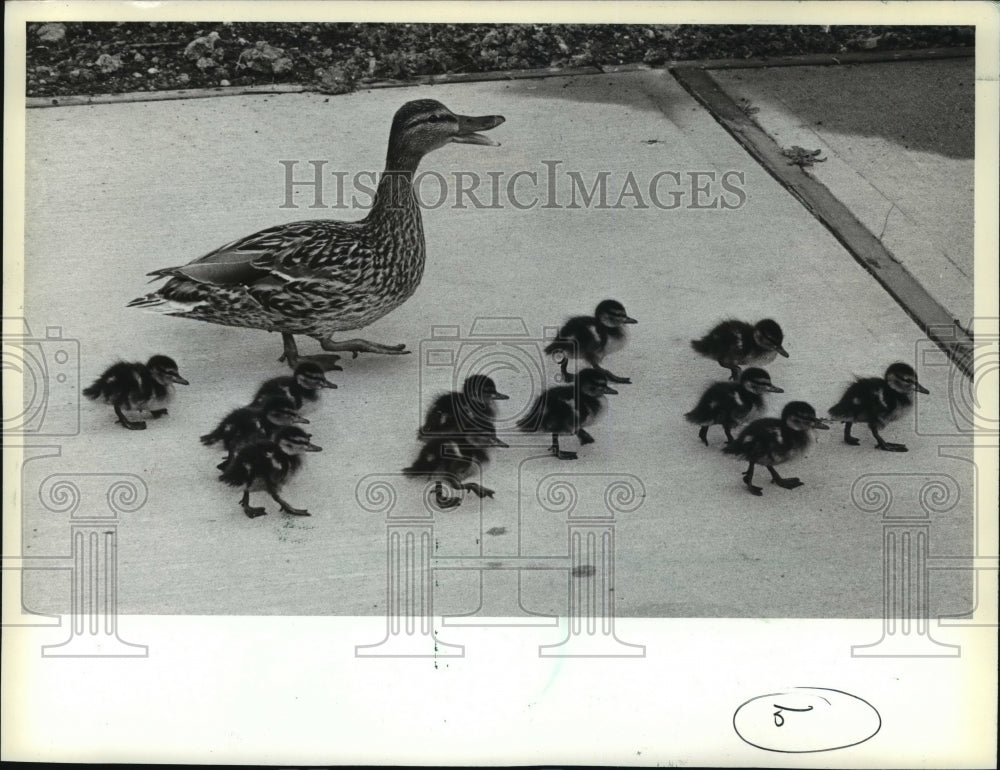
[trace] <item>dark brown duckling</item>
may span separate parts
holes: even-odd
[[[730,369],[732,381],[738,379],[742,364],[768,364],[779,354],[785,357],[790,356],[782,345],[783,341],[783,330],[773,319],[764,319],[753,325],[739,320],[728,320],[719,324],[701,339],[691,341],[692,348],[701,355],[716,361],[723,367]]]
[[[601,363],[606,356],[624,347],[626,340],[625,326],[637,323],[636,319],[629,317],[623,305],[616,300],[606,299],[598,305],[593,316],[575,316],[566,321],[557,334],[556,338],[545,349],[545,353],[558,356],[564,382],[572,382],[572,376],[567,370],[569,358],[579,358],[586,362],[590,368],[603,372],[608,381],[621,384],[631,384],[631,379],[613,374],[602,367]]]
[[[445,393],[437,397],[428,409],[424,422],[419,431],[418,439],[426,440],[448,436],[462,436],[472,433],[495,433],[495,422],[497,414],[495,402],[501,400],[508,400],[508,396],[499,392],[493,379],[487,376],[477,374],[467,378],[463,384],[462,391]]]
[[[343,370],[338,366],[324,368],[313,361],[304,361],[297,366],[292,374],[269,379],[260,386],[252,403],[259,406],[269,397],[283,396],[291,400],[295,410],[307,409],[317,404],[322,389],[337,389],[337,385],[325,378],[325,370]]]
[[[773,385],[769,374],[763,368],[751,367],[742,371],[738,382],[728,381],[714,383],[707,388],[694,409],[685,414],[685,418],[690,422],[701,426],[698,436],[708,446],[707,432],[712,425],[721,425],[726,435],[726,442],[730,443],[734,440],[731,430],[746,421],[752,414],[762,412],[764,408],[764,392],[783,393],[783,389]]]
[[[217,467],[222,470],[233,458],[239,449],[249,444],[272,438],[276,431],[281,427],[296,424],[309,424],[308,420],[298,414],[291,399],[282,395],[267,396],[259,405],[252,405],[234,410],[224,417],[211,433],[201,436],[200,441],[207,446],[221,442],[228,455]]]
[[[494,490],[466,480],[481,469],[489,460],[489,448],[509,446],[498,438],[495,433],[483,432],[474,432],[460,436],[432,438],[425,443],[411,466],[402,470],[407,476],[425,476],[435,480],[435,501],[440,508],[453,508],[460,504],[465,491],[470,491],[482,498],[494,496]],[[445,495],[443,484],[460,494],[456,497]]]
[[[125,416],[124,411],[139,412],[148,411],[153,419],[157,419],[168,414],[167,406],[174,394],[173,384],[189,385],[188,381],[179,375],[177,363],[170,357],[163,355],[154,355],[144,364],[140,362],[118,362],[109,367],[93,384],[82,391],[85,397],[112,405],[121,425],[129,430],[144,430],[148,426],[143,420],[132,421]]]
[[[271,440],[260,441],[241,448],[219,477],[220,481],[234,487],[245,487],[240,503],[248,519],[267,514],[263,507],[254,507],[249,504],[250,491],[266,491],[279,505],[282,511],[293,515],[306,516],[310,515],[308,510],[293,507],[280,496],[281,489],[301,467],[301,453],[321,451],[321,447],[311,444],[311,435],[296,426],[287,426],[279,429]]]
[[[902,362],[896,362],[889,366],[883,378],[859,378],[847,388],[840,400],[829,411],[830,416],[844,422],[844,442],[850,445],[857,445],[861,442],[850,434],[852,426],[856,421],[867,424],[876,441],[876,447],[882,451],[905,452],[909,449],[903,444],[885,442],[878,430],[903,416],[912,406],[911,394],[915,391],[925,394],[930,392],[918,382],[916,374],[912,367]]]

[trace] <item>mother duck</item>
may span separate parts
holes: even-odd
[[[479,132],[495,128],[505,120],[499,115],[472,117],[456,114],[438,101],[425,99],[407,102],[395,114],[390,133],[385,167],[369,214],[357,222],[326,220],[301,221],[271,227],[228,244],[184,266],[159,269],[148,274],[169,280],[159,290],[129,302],[129,306],[218,324],[282,332],[284,348],[282,359],[293,368],[306,359],[333,368],[339,355],[299,356],[294,335],[305,335],[318,340],[323,350],[391,354],[408,353],[404,345],[385,345],[360,339],[333,340],[336,333],[365,327],[398,307],[414,293],[422,277],[425,261],[425,243],[420,211],[411,181],[423,156],[451,142],[493,146],[500,144]]]

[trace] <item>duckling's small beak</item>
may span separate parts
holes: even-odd
[[[622,320],[626,324],[636,324],[639,322],[635,319],[627,316]]]
[[[781,356],[786,357],[790,357],[787,351],[780,345],[775,348],[775,349]]]
[[[189,385],[189,381],[188,381],[179,375],[175,375],[171,374],[172,375],[168,375],[169,379],[173,382],[179,384],[185,385]]]
[[[322,451],[322,447],[309,443],[303,447],[303,450],[309,452],[317,452]]]
[[[830,426],[827,419],[821,418],[815,418],[813,423],[813,427],[817,429],[829,430]]]
[[[292,424],[309,424],[310,422],[309,420],[299,415],[295,415],[292,419]]]
[[[324,378],[323,378],[321,382],[321,387],[326,388],[333,389],[337,389],[338,387],[336,384]],[[336,366],[335,364],[335,369],[342,371],[342,367]]]
[[[496,392],[492,396],[492,400],[507,400],[510,398],[508,395]]]
[[[494,435],[492,445],[499,448],[509,448],[509,444],[506,443],[498,438]]]
[[[465,143],[489,146],[499,146],[499,142],[476,132],[489,130],[499,125],[505,121],[504,117],[499,115],[471,117],[473,116],[456,115],[458,122],[458,132],[451,137],[451,141],[457,143]]]
[[[769,384],[764,386],[763,386],[766,391],[774,393],[784,393],[784,390],[782,388]]]
[[[914,381],[914,387],[916,391],[925,394],[929,394],[930,391],[918,383]]]
[[[618,394],[618,391],[606,385],[603,387],[601,392],[605,394]]]

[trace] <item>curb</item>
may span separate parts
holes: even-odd
[[[872,52],[850,52],[842,54],[815,54],[747,59],[716,59],[696,61],[671,61],[654,66],[641,63],[562,68],[545,68],[419,76],[406,80],[387,80],[364,83],[355,92],[373,89],[408,87],[427,85],[467,83],[605,74],[652,70],[673,71],[679,69],[709,70],[714,69],[751,69],[773,67],[812,66],[841,66],[923,60],[975,57],[975,47],[946,48]],[[223,87],[140,92],[102,95],[75,95],[26,98],[26,108],[38,108],[126,103],[250,95],[300,93],[328,93],[318,88],[299,84],[276,84],[270,85]]]
[[[671,74],[748,153],[834,235],[860,265],[876,279],[901,307],[967,377],[974,378],[974,340],[951,315],[913,276],[828,188],[801,168],[789,164],[779,145],[751,119],[747,116],[705,69],[699,67],[681,66],[671,70]]]

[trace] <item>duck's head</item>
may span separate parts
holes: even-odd
[[[299,386],[307,390],[318,390],[322,388],[328,388],[337,389],[338,385],[326,379],[324,369],[318,364],[314,362],[308,361],[299,364],[294,371],[294,377]]]
[[[306,433],[303,429],[293,426],[287,426],[281,428],[275,433],[274,440],[285,454],[290,455],[294,455],[306,452],[313,452],[322,451],[322,448],[311,443],[311,434]]]
[[[455,114],[439,101],[428,99],[409,101],[395,113],[390,133],[387,168],[400,170],[415,166],[421,157],[451,142],[495,146],[500,143],[478,132],[489,130],[504,122],[504,117],[499,115],[469,116]]]
[[[767,371],[761,368],[753,367],[742,370],[740,378],[740,384],[744,389],[756,394],[761,394],[766,392],[779,393],[784,393],[783,389],[773,385],[770,376]]]
[[[597,307],[595,312],[595,316],[602,325],[606,327],[616,327],[628,324],[633,324],[637,323],[636,319],[629,317],[623,305],[617,301],[612,299],[608,299],[601,302]]]
[[[299,415],[292,401],[285,396],[274,396],[265,400],[261,406],[261,410],[269,422],[275,425],[286,426],[296,424],[309,424],[309,420]]]
[[[782,411],[781,420],[789,428],[796,431],[805,431],[811,429],[829,429],[829,425],[822,418],[818,418],[814,408],[808,403],[801,401],[788,402]]]
[[[783,332],[779,324],[771,319],[764,319],[755,324],[753,334],[756,343],[767,350],[771,350],[775,351],[784,357],[789,357],[789,355],[782,346],[783,340]]]
[[[889,366],[884,377],[888,385],[894,390],[901,393],[908,393],[913,391],[917,391],[925,394],[929,394],[929,390],[919,384],[916,374],[912,367],[905,363],[901,362],[896,362]]]
[[[581,392],[591,397],[595,397],[607,394],[617,394],[617,391],[608,386],[608,381],[606,375],[596,369],[586,368],[578,372],[577,377]]]
[[[470,403],[483,403],[495,400],[507,400],[509,396],[498,392],[494,381],[489,376],[476,374],[469,377],[465,380],[463,387],[463,394]]]
[[[154,379],[159,383],[163,385],[174,383],[185,385],[190,384],[187,380],[179,375],[177,363],[171,358],[164,355],[154,355],[148,361],[146,365]]]

